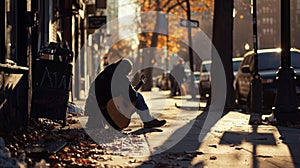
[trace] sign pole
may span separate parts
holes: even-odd
[[[250,110],[252,114],[250,120],[250,124],[254,124],[261,123],[262,105],[262,81],[259,73],[258,72],[258,51],[257,53],[258,47],[258,42],[257,23],[257,17],[256,0],[254,0],[252,1],[253,9],[253,38],[254,58],[254,67],[253,78],[251,82],[250,99]]]
[[[188,28],[188,34],[189,50],[189,58],[191,71],[194,72],[193,59],[192,43],[191,31],[191,27],[189,25]],[[190,5],[189,0],[185,1],[187,2],[187,20],[190,21],[191,19],[190,9]],[[190,25],[189,21],[188,24]]]

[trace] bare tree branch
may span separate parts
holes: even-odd
[[[162,9],[166,8],[168,5],[169,7],[169,5],[171,1],[172,0],[170,0],[166,1],[166,2],[163,6],[162,4]]]
[[[176,1],[179,3],[177,3],[172,6],[168,8],[167,13],[168,13],[177,6],[181,6],[184,11],[186,12],[187,10],[187,8],[186,10],[182,4],[185,2],[183,1],[179,2],[179,0]]]

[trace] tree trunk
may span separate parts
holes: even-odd
[[[220,57],[225,71],[227,90],[226,101],[224,111],[232,110],[234,107],[234,102],[233,79],[233,66],[232,62],[233,46],[233,16],[232,18],[233,10],[233,0],[216,0],[215,3],[215,7],[213,25],[213,43]],[[219,67],[213,66],[211,67],[213,68],[217,68]],[[214,76],[212,76],[212,83],[214,79]],[[212,61],[214,61],[214,58],[212,58]]]

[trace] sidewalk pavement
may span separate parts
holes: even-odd
[[[167,124],[162,127],[154,129],[142,129],[142,123],[138,116],[134,115],[129,126],[124,132],[126,136],[112,136],[113,132],[107,132],[100,135],[100,139],[97,139],[98,143],[106,147],[110,154],[107,159],[99,161],[102,166],[113,167],[184,167],[231,168],[236,167],[241,168],[269,168],[276,167],[289,168],[300,167],[300,129],[265,124],[261,125],[249,125],[250,114],[237,111],[232,111],[221,117],[217,117],[221,113],[210,111],[202,111],[205,106],[205,101],[191,100],[189,96],[185,96],[169,98],[169,92],[156,90],[149,92],[142,92],[151,111],[156,117],[167,120]],[[80,117],[79,120],[83,127],[87,117]],[[74,102],[82,106],[85,105],[81,102]],[[107,137],[112,138],[111,141],[107,141]]]

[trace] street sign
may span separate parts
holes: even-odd
[[[180,26],[194,28],[198,28],[199,26],[199,21],[195,20],[190,20],[182,19],[181,17],[180,22]]]
[[[99,28],[105,24],[106,24],[106,16],[89,16],[88,19],[88,28],[91,29],[97,29]]]

